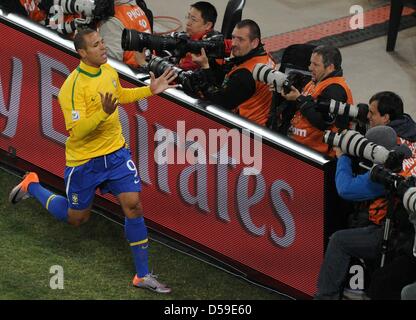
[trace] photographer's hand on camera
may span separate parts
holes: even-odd
[[[204,49],[205,48],[201,48],[201,53],[199,54],[192,54],[192,60],[193,62],[198,64],[201,68],[202,69],[210,69],[209,60]]]
[[[343,155],[344,155],[344,152],[338,147],[334,147],[333,149],[335,152],[336,157],[339,158]]]
[[[286,93],[284,88],[282,88],[281,93],[282,97],[289,101],[296,101],[299,96],[301,95],[299,91],[293,86],[291,86],[291,88],[290,92]]]
[[[309,96],[299,95],[296,99],[296,107],[302,115],[309,121],[311,125],[318,129],[323,131],[329,128],[333,124],[334,120],[334,116],[329,113],[324,113],[318,110],[317,106],[318,106],[317,102],[313,100],[312,96],[308,95]]]
[[[299,110],[302,115],[306,117],[311,124],[315,127],[321,130],[326,130],[331,123],[333,119],[327,114],[320,112],[317,108],[317,103],[313,100],[311,96],[305,96],[301,94],[293,85],[289,93],[285,93],[285,88],[282,89],[281,94],[286,100],[290,101],[294,101],[296,104],[296,109]]]
[[[147,65],[146,56],[146,48],[142,48],[144,49],[141,51],[135,51],[135,60],[138,66],[141,67],[145,67]]]

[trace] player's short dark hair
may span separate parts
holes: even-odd
[[[390,120],[396,120],[399,116],[403,115],[404,111],[403,102],[399,95],[393,92],[389,91],[383,91],[375,94],[371,97],[369,103],[372,103],[373,101],[377,102],[377,109],[381,116],[388,114]]]
[[[78,30],[74,38],[74,46],[76,51],[78,51],[80,49],[86,49],[86,47],[85,36],[92,33],[97,32],[96,30],[89,28],[85,28],[87,29],[82,29]]]
[[[341,67],[342,62],[342,58],[340,50],[336,47],[331,45],[321,45],[316,47],[313,51],[313,53],[321,55],[323,61],[324,67],[327,67],[332,64],[334,65],[335,70],[339,70]]]
[[[211,22],[212,24],[212,28],[213,28],[216,22],[217,18],[217,11],[215,7],[210,3],[205,1],[200,1],[189,6],[196,9],[201,12],[201,16],[204,21],[204,23]]]
[[[249,29],[249,37],[251,41],[252,41],[257,38],[260,40],[261,40],[261,33],[259,25],[254,21],[250,19],[244,19],[237,23],[235,27],[238,29],[245,28],[243,27],[248,27]]]

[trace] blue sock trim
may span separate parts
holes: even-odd
[[[55,197],[51,196],[48,207],[48,211],[57,219],[61,221],[67,222],[68,218],[68,209],[69,205],[67,200],[65,197],[59,196],[56,195]]]

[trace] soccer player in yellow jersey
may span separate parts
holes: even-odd
[[[158,281],[148,268],[148,244],[147,231],[143,217],[143,211],[139,194],[141,187],[137,171],[123,137],[117,108],[118,104],[129,103],[156,94],[175,86],[170,84],[177,76],[172,69],[167,70],[157,79],[152,72],[150,86],[129,89],[121,88],[117,72],[107,63],[106,47],[103,40],[97,32],[91,29],[78,31],[74,39],[74,46],[81,58],[80,64],[69,76],[64,83],[58,95],[69,136],[66,142],[66,163],[65,174],[66,198],[55,194],[42,187],[35,172],[28,173],[20,184],[13,188],[8,199],[14,204],[31,196],[35,197],[57,219],[78,226],[88,220],[96,189],[100,187],[101,193],[111,193],[117,197],[125,215],[125,234],[131,248],[137,272],[133,280],[133,286],[149,289],[160,293],[170,293],[171,289]]]

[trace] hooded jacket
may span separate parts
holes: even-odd
[[[388,125],[389,126],[393,128],[396,132],[398,136],[409,141],[410,142],[415,142],[416,140],[416,124],[411,117],[407,114],[404,114],[397,119],[391,121]]]

